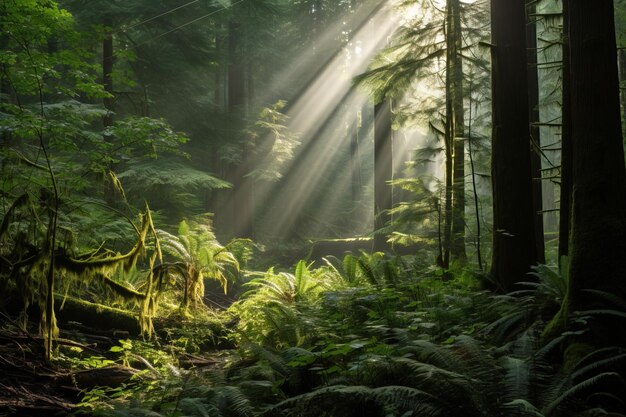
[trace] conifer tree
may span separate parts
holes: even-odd
[[[533,191],[533,205],[535,216],[535,236],[537,251],[537,262],[541,263],[545,263],[545,252],[543,218],[542,175],[541,136],[539,125],[540,120],[539,103],[539,82],[537,52],[537,32],[536,1],[528,1],[527,10],[527,15],[526,34],[528,63],[529,109],[532,183]]]
[[[374,156],[375,160],[374,207],[374,228],[375,232],[373,250],[376,251],[383,251],[387,248],[386,237],[379,230],[389,225],[389,221],[391,217],[389,213],[392,207],[392,191],[390,182],[393,176],[392,152],[391,105],[390,100],[386,99],[375,105],[374,118]]]
[[[491,274],[492,281],[498,290],[506,292],[512,291],[516,282],[527,281],[531,266],[535,264],[537,260],[535,229],[535,219],[531,178],[531,169],[528,92],[525,0],[492,0],[491,5],[492,54],[492,152],[493,222],[493,244]]]
[[[462,52],[463,46],[463,34],[461,24],[461,4],[459,0],[448,0],[446,16],[447,22],[447,37],[446,41],[447,47],[446,95],[448,103],[447,108],[447,123],[449,131],[450,148],[453,152],[453,186],[452,231],[450,249],[450,257],[464,264],[467,257],[465,247],[465,145],[465,115],[464,100],[465,96]]]
[[[433,106],[424,105],[424,101],[412,107],[414,118],[428,116],[430,129],[442,140],[445,157],[445,171],[443,201],[442,255],[438,261],[442,267],[449,268],[451,261],[466,262],[465,241],[465,116],[464,59],[463,50],[467,50],[480,36],[469,25],[474,21],[469,15],[480,9],[480,5],[465,5],[457,0],[448,0],[444,9],[440,9],[431,3],[408,1],[403,5],[417,5],[434,13],[420,15],[413,21],[409,21],[399,30],[391,44],[372,65],[368,71],[357,78],[357,82],[372,87],[377,101],[384,97],[404,97],[415,85],[417,81],[425,81],[438,86],[441,92]],[[442,69],[433,73],[433,67]]]
[[[623,280],[626,273],[626,173],[621,125],[613,0],[596,1],[592,3],[567,0],[567,13],[570,67],[569,78],[571,85],[571,170],[572,185],[569,254],[569,285],[566,299],[562,307],[561,318],[566,319],[573,311],[607,307],[607,299],[626,298],[626,287]],[[595,323],[590,339],[594,344],[626,343],[624,336],[615,334],[615,319],[605,318]]]

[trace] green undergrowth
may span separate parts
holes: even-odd
[[[444,276],[440,271],[421,265],[417,259],[362,254],[329,259],[320,267],[300,261],[293,271],[270,270],[248,275],[242,297],[227,310],[180,323],[169,328],[156,343],[122,340],[111,348],[112,361],[143,369],[122,387],[110,390],[99,388],[86,392],[80,411],[99,416],[445,416],[562,416],[623,415],[623,381],[614,368],[625,365],[626,352],[616,347],[585,351],[566,368],[555,365],[563,343],[584,333],[584,328],[546,340],[541,333],[556,310],[566,289],[556,268],[541,266],[535,270],[536,281],[523,284],[514,294],[497,295],[478,289],[475,273],[464,269]]]

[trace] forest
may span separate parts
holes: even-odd
[[[0,416],[201,417],[626,417],[626,0],[0,0]]]

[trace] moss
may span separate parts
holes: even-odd
[[[63,308],[57,310],[58,317],[61,322],[75,321],[94,328],[107,330],[112,329],[125,330],[133,334],[139,335],[140,331],[139,322],[137,314],[124,310],[90,302],[71,297],[67,297],[64,301],[60,296],[56,296],[58,306],[63,302]]]

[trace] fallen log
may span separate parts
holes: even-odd
[[[109,366],[78,371],[54,375],[54,379],[57,384],[64,385],[71,385],[83,390],[93,388],[97,386],[104,387],[117,387],[128,380],[139,372],[138,370],[120,365]]]
[[[68,297],[64,300],[58,295],[55,302],[57,319],[59,323],[78,322],[90,328],[99,329],[110,331],[115,329],[135,336],[140,334],[138,315],[135,313],[82,300],[72,297]]]

